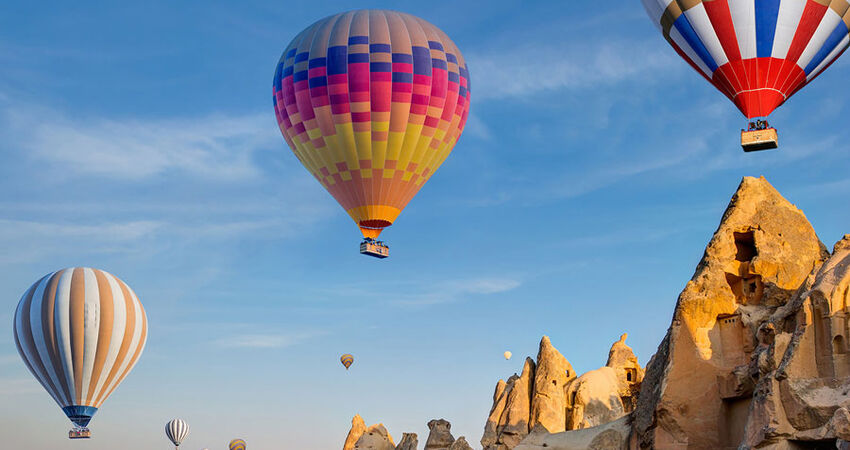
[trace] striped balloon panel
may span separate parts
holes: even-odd
[[[345,367],[347,369],[353,364],[354,360],[353,356],[349,354],[345,354],[340,357],[340,361]]]
[[[276,70],[273,90],[275,111],[282,134],[297,157],[342,206],[369,237],[376,237],[382,228],[391,225],[401,211],[448,156],[464,128],[470,104],[469,74],[463,57],[451,39],[430,23],[408,14],[379,10],[358,10],[331,16],[317,22],[296,36],[283,53]]]
[[[821,73],[850,46],[850,0],[642,0],[646,10],[675,51],[731,100],[749,118],[766,116]]]
[[[173,419],[166,424],[165,429],[166,435],[171,442],[176,446],[179,446],[188,434],[189,430],[189,427],[187,423],[181,419]]]
[[[14,336],[19,353],[30,371],[68,415],[83,413],[90,415],[98,408],[132,369],[143,350],[147,336],[147,321],[144,309],[133,291],[120,279],[102,270],[78,267],[65,269],[49,274],[31,286],[23,296],[17,307],[14,322]]]
[[[235,439],[230,442],[229,446],[229,450],[245,450],[246,448],[246,444],[244,440],[240,439]]]

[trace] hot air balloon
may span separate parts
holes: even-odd
[[[768,125],[766,118],[776,108],[818,76],[845,50],[850,42],[850,3],[846,0],[694,0],[642,0],[648,13],[675,51],[739,108],[749,121],[747,129],[742,131],[742,146],[745,152],[778,147],[777,130]]]
[[[229,444],[229,450],[246,450],[246,444],[244,440],[240,439],[233,439]]]
[[[147,337],[147,321],[144,309],[133,291],[120,279],[102,270],[79,267],[60,270],[47,275],[30,287],[22,297],[16,309],[14,321],[14,335],[18,351],[29,370],[59,405],[74,425],[68,437],[75,438],[89,438],[90,434],[87,425],[106,399],[127,375],[142,353]]]
[[[409,14],[383,10],[358,10],[330,16],[314,23],[295,37],[281,56],[274,77],[274,107],[281,132],[298,159],[331,194],[357,224],[364,238],[360,248],[362,254],[383,258],[388,257],[388,246],[377,239],[383,229],[393,224],[406,205],[440,166],[456,144],[465,125],[470,105],[469,75],[463,56],[449,37],[433,25]]]
[[[504,358],[509,361],[512,356],[512,352],[508,351],[505,351],[504,354]]]
[[[189,427],[187,423],[181,419],[173,419],[166,424],[165,429],[166,437],[174,444],[177,449],[187,435],[189,431]]]
[[[347,371],[353,363],[354,361],[353,355],[349,354],[344,354],[340,357],[340,361]]]

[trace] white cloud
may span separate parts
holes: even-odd
[[[411,289],[404,289],[402,294],[394,296],[392,303],[407,306],[425,306],[452,302],[479,295],[491,295],[510,291],[521,286],[522,282],[517,279],[506,277],[489,277],[487,278],[475,278],[434,283],[424,283]]]
[[[674,53],[656,39],[648,42],[599,42],[588,44],[567,46],[561,43],[542,46],[531,42],[498,52],[473,54],[467,57],[473,78],[473,99],[494,99],[525,96],[549,91],[592,88],[618,83],[626,80],[653,76],[679,68],[683,64],[676,60]]]
[[[194,118],[144,119],[128,118],[76,117],[46,108],[35,108],[24,105],[7,104],[2,113],[1,129],[7,137],[6,145],[25,150],[30,157],[64,175],[93,175],[122,180],[138,180],[172,171],[185,174],[227,180],[242,180],[257,176],[259,172],[252,159],[257,150],[283,144],[282,138],[269,114],[224,115],[220,114]]]
[[[292,334],[270,333],[243,334],[230,336],[216,341],[217,346],[227,348],[254,348],[258,349],[283,348],[293,346],[315,337],[326,334],[322,332],[305,332]]]

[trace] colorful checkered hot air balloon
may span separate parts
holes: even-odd
[[[229,450],[246,450],[246,444],[244,440],[240,439],[233,439],[229,444]]]
[[[463,56],[449,37],[433,25],[419,18],[399,12],[382,10],[359,10],[334,15],[318,21],[296,36],[281,56],[274,77],[274,107],[282,134],[297,157],[341,205],[360,228],[365,239],[360,252],[381,258],[388,256],[388,248],[374,239],[396,220],[402,210],[445,160],[457,142],[465,125],[470,105],[469,75]]]
[[[49,274],[31,286],[22,297],[17,307],[13,324],[15,341],[19,352],[29,370],[59,405],[76,427],[68,435],[72,438],[86,438],[91,436],[87,426],[92,417],[134,366],[142,352],[147,338],[147,321],[144,309],[135,294],[122,280],[102,270],[77,267],[62,270]]]
[[[340,361],[343,366],[348,370],[352,364],[353,364],[354,360],[353,356],[350,354],[344,354],[340,357]]]
[[[765,117],[815,78],[843,53],[850,43],[850,0],[642,0],[649,15],[678,54],[735,104],[748,119]],[[776,131],[768,126],[766,120],[749,123],[749,129],[742,132],[742,145],[746,151],[776,147]]]

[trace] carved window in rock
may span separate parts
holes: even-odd
[[[833,338],[832,344],[833,342],[833,354],[842,354],[846,352],[843,335],[838,335]]]
[[[734,367],[744,363],[746,354],[744,350],[744,327],[739,313],[734,315],[724,315],[718,316],[716,325],[719,329],[720,339],[720,357],[726,367]]]
[[[637,374],[636,369],[632,368],[627,368],[625,369],[626,375],[626,380],[629,382],[635,382],[637,377]]]
[[[733,234],[736,247],[736,260],[742,262],[748,262],[753,260],[758,255],[758,251],[755,244],[754,233],[751,229],[750,231],[740,232],[734,232]]]

